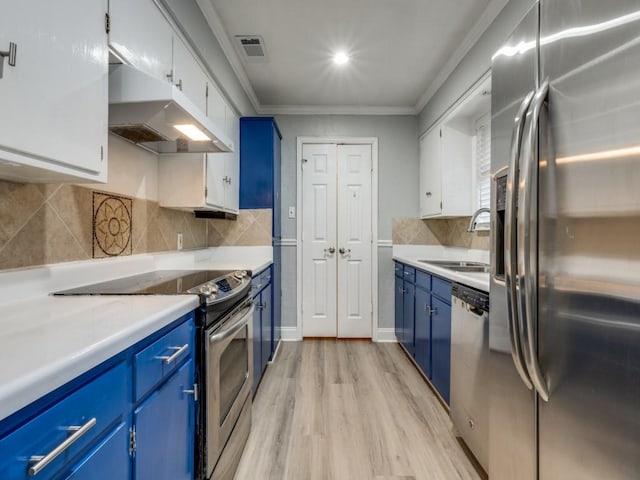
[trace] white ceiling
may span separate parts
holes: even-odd
[[[414,113],[420,109],[505,4],[505,0],[197,0],[258,112],[336,112],[375,110],[382,112]],[[264,39],[268,60],[264,63],[247,63],[233,40],[234,35],[260,35]],[[333,64],[331,57],[336,50],[346,50],[352,58],[347,65],[340,67]]]

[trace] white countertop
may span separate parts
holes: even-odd
[[[393,259],[414,267],[420,270],[427,271],[431,273],[455,282],[463,284],[489,293],[490,278],[488,273],[480,273],[458,272],[432,264],[419,261],[422,260],[444,260],[473,261],[485,263],[489,263],[489,252],[480,250],[471,250],[459,248],[436,247],[424,246],[412,246],[394,245],[393,250]]]
[[[124,258],[79,262],[0,272],[0,365],[4,366],[0,371],[0,421],[15,412],[152,334],[198,306],[198,298],[194,295],[164,296],[91,296],[51,297],[48,293],[87,284],[159,269],[243,269],[258,272],[272,263],[272,247],[222,247],[188,252],[153,255],[138,255]]]

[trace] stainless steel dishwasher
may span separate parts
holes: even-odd
[[[460,284],[454,284],[452,290],[452,308],[451,387],[450,410],[452,420],[459,434],[484,469],[488,472],[489,418],[489,393],[488,389],[489,367],[488,331],[489,327],[489,294]]]

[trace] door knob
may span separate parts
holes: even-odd
[[[325,254],[326,253],[333,254],[335,253],[335,248],[333,247],[329,247],[328,249],[324,249]]]
[[[351,249],[340,248],[339,251],[339,253],[343,255],[352,253],[351,252]]]

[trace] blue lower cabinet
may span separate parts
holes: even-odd
[[[193,361],[190,359],[164,384],[140,405],[134,412],[135,441],[136,445],[134,464],[135,480],[193,480],[194,426],[194,396],[184,391],[193,389]]]
[[[272,333],[273,329],[272,322],[273,317],[272,312],[273,312],[272,293],[272,285],[270,284],[261,292],[261,311],[262,317],[261,321],[262,329],[261,336],[262,344],[261,348],[262,366],[263,370],[271,358],[272,346]]]
[[[136,480],[192,480],[194,475],[195,402],[194,397],[194,313],[191,312],[143,340],[13,415],[0,429],[9,433],[0,438],[0,480],[26,480],[32,478],[47,480],[130,480],[133,474]],[[38,465],[39,459],[59,449],[63,449],[50,463]],[[77,438],[69,445],[64,444],[73,434]]]
[[[47,455],[61,445],[73,432],[69,427],[84,427],[74,443],[70,445],[58,456],[36,473],[38,479],[48,479],[58,477],[64,471],[89,447],[105,435],[110,427],[122,419],[127,407],[131,381],[131,375],[124,361],[78,389],[4,438],[0,439],[0,480],[15,480],[32,478],[36,475],[29,475],[29,468],[35,466],[29,459]]]
[[[112,431],[106,437],[72,468],[68,476],[63,477],[68,480],[128,480],[131,474],[129,450],[129,433],[128,424],[121,423]]]
[[[415,353],[414,357],[419,367],[428,378],[432,378],[431,365],[431,295],[427,290],[420,288],[416,288],[415,301]]]
[[[402,342],[409,355],[414,356],[415,350],[414,338],[415,330],[415,285],[405,280],[404,285],[403,312],[403,329]]]
[[[436,297],[432,296],[432,315],[431,319],[432,323],[432,375],[431,380],[433,384],[447,404],[449,404],[450,384],[450,363],[451,341],[451,306]]]
[[[262,373],[262,353],[261,322],[260,296],[259,294],[254,300],[255,303],[252,322],[253,324],[253,337],[252,341],[253,347],[253,384],[252,391],[255,396]]]
[[[396,276],[395,279],[395,290],[394,299],[395,311],[394,315],[395,319],[395,331],[396,337],[399,342],[402,342],[403,334],[403,311],[404,301],[403,278]]]
[[[253,385],[252,392],[255,395],[264,371],[274,351],[276,345],[275,341],[274,308],[274,294],[272,276],[272,271],[271,267],[254,277],[252,282],[254,286],[253,291],[254,312],[253,317]]]

